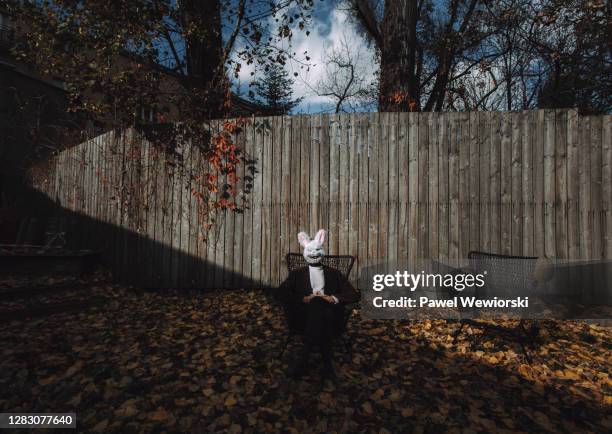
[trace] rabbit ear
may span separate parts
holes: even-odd
[[[315,237],[315,239],[319,244],[323,244],[324,243],[326,231],[324,229],[320,229],[317,233]]]
[[[298,235],[298,240],[301,246],[304,247],[305,247],[308,242],[310,242],[310,238],[309,235],[304,232],[299,232]]]

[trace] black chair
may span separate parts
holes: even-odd
[[[346,255],[327,255],[322,258],[322,264],[328,267],[339,271],[347,280],[351,271],[356,259],[354,256]],[[338,336],[344,339],[344,344],[348,351],[350,358],[352,350],[352,340],[350,334],[347,333],[347,326],[353,311],[353,307],[358,303],[354,303],[345,306],[343,322],[342,322]],[[285,306],[283,310],[288,329],[288,335],[281,351],[278,357],[282,357],[288,345],[294,338],[303,334],[301,330],[297,328],[287,313]],[[288,253],[285,259],[288,273],[308,265],[305,259],[301,253]]]
[[[488,290],[494,291],[496,295],[529,295],[537,285],[535,274],[536,264],[539,257],[505,255],[474,251],[468,252],[469,272],[476,274],[487,272],[486,284],[479,295],[486,296]],[[518,331],[530,339],[534,336],[534,327],[529,332],[525,328],[525,320],[521,318],[516,329],[509,330],[483,323],[470,319],[461,319],[459,327],[454,336],[453,343],[457,340],[465,325],[487,328],[515,336]],[[523,340],[519,339],[522,350],[528,362],[532,362],[523,344]]]

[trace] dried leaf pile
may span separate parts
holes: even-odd
[[[92,291],[107,298],[104,306],[77,313],[64,313],[3,323],[0,332],[0,412],[76,412],[79,432],[293,432],[374,432],[378,433],[413,432],[610,432],[612,428],[612,382],[610,378],[612,338],[609,328],[577,322],[542,322],[539,337],[528,349],[534,362],[529,366],[516,341],[474,328],[468,328],[455,345],[451,337],[458,324],[442,321],[401,322],[361,320],[358,311],[348,326],[353,340],[352,361],[340,344],[335,357],[339,379],[336,385],[320,382],[317,362],[303,381],[289,380],[285,374],[292,353],[299,348],[299,341],[289,346],[287,357],[278,358],[286,333],[280,308],[260,291],[230,291],[202,294],[138,292],[121,286],[98,283]]]

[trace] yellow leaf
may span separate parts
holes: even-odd
[[[158,408],[155,412],[151,413],[150,417],[149,418],[154,421],[163,421],[169,418],[169,414],[166,411],[166,410],[161,407],[158,407]]]
[[[232,424],[229,429],[229,433],[234,434],[238,434],[242,432],[242,428],[240,425],[236,424]]]
[[[558,431],[555,426],[551,423],[550,419],[543,413],[538,411],[534,411],[530,416],[537,424],[549,431],[552,432]]]
[[[133,405],[133,400],[129,400],[125,402],[115,411],[115,415],[119,417],[131,417],[137,414],[138,412],[137,408]]]
[[[56,376],[53,375],[46,378],[39,380],[39,384],[45,386],[43,385],[47,385],[55,381],[56,380]]]
[[[564,377],[568,379],[574,380],[578,380],[580,379],[580,375],[577,372],[567,369],[565,370],[564,371]]]
[[[67,403],[70,405],[75,407],[79,405],[81,401],[82,397],[81,393],[76,394],[78,395],[73,396],[73,398]]]
[[[94,426],[92,429],[93,432],[105,432],[108,425],[108,420],[105,419]]]
[[[502,420],[507,427],[512,429],[516,428],[515,427],[514,421],[510,418],[503,418]]]
[[[379,401],[384,395],[384,390],[383,390],[379,388],[371,395],[371,399],[375,401]]]
[[[406,408],[402,410],[401,415],[404,417],[409,417],[413,416],[414,412],[415,411],[411,408]]]
[[[328,407],[332,406],[335,403],[331,394],[326,392],[324,392],[320,394],[319,398],[324,405]]]
[[[65,377],[70,377],[74,375],[77,372],[82,369],[83,365],[83,363],[82,361],[78,361],[68,369],[65,374]]]
[[[226,426],[230,424],[231,422],[231,418],[229,414],[227,413],[224,414],[216,419],[217,423],[221,425]]]
[[[373,410],[372,406],[369,401],[367,401],[362,404],[362,408],[365,414],[369,415],[373,414]]]
[[[400,391],[396,389],[393,389],[389,397],[390,400],[392,401],[396,401],[400,399],[401,395]]]
[[[528,379],[532,379],[533,378],[532,373],[532,369],[526,364],[521,364],[518,369],[520,374],[524,377]]]

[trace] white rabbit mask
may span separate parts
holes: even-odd
[[[309,235],[304,232],[298,233],[298,240],[300,244],[304,249],[303,255],[306,261],[310,265],[315,265],[320,263],[322,259],[325,254],[323,247],[324,242],[325,238],[325,230],[320,229],[317,233],[314,239],[310,239]]]

